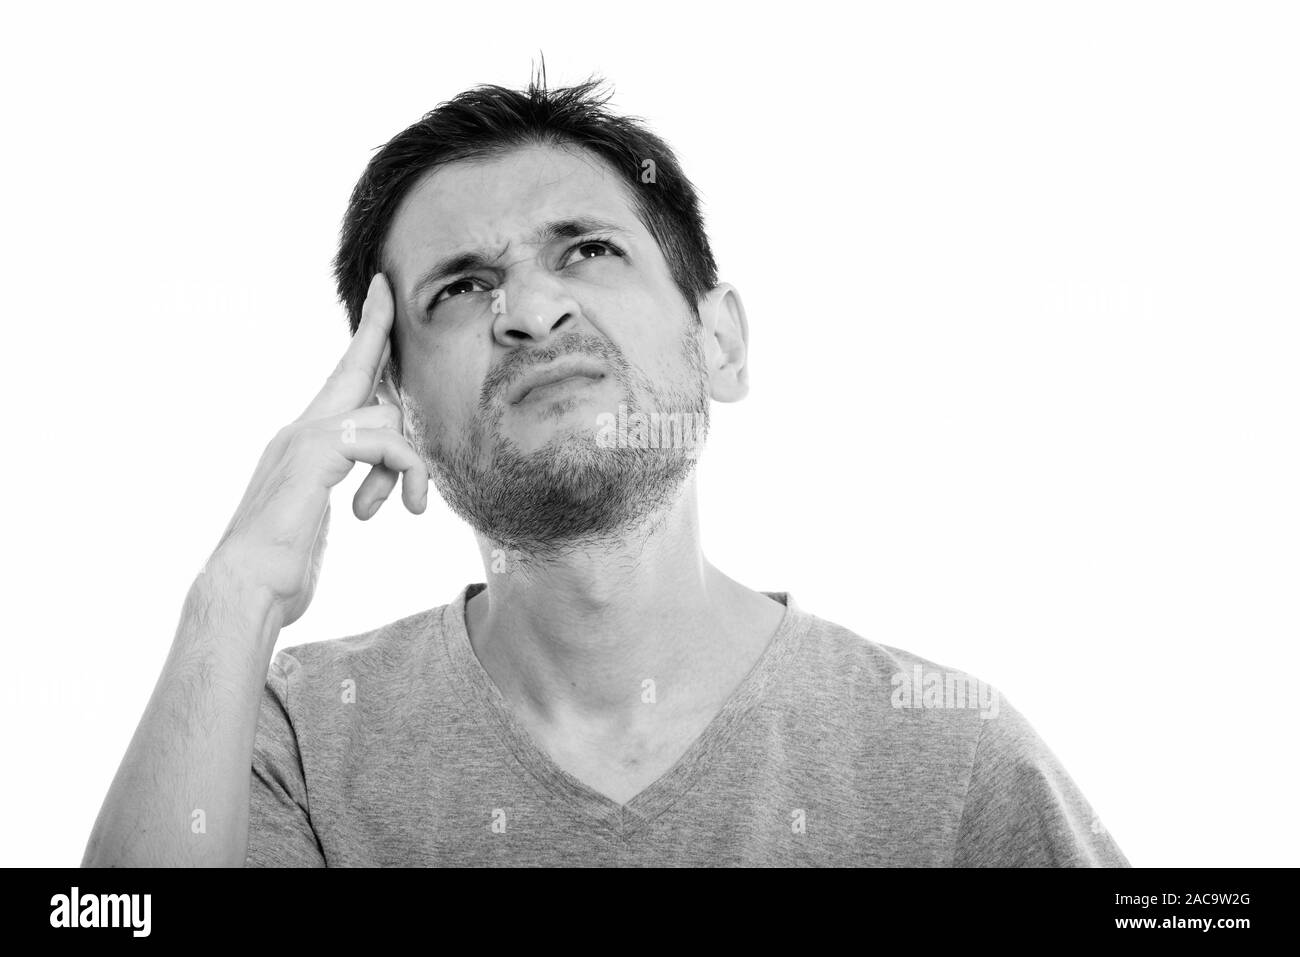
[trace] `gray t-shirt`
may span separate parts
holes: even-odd
[[[485,585],[470,584],[451,602],[360,635],[284,648],[272,660],[261,705],[252,772],[247,866],[1130,866],[1058,760],[1019,713],[991,687],[966,674],[872,641],[802,610],[787,593],[767,593],[787,609],[767,649],[715,717],[674,766],[622,806],[561,769],[521,726],[472,650],[465,624],[465,603]]]

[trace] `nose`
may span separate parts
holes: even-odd
[[[494,337],[500,344],[511,347],[523,345],[538,345],[554,334],[566,332],[578,324],[581,309],[563,281],[543,270],[535,269],[526,274],[516,276],[498,288],[498,295],[493,304],[493,310],[496,315],[493,327]]]

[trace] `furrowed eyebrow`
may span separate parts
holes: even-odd
[[[496,252],[479,249],[466,250],[440,259],[417,279],[411,290],[408,298],[412,303],[421,294],[447,277],[457,274],[492,268],[505,253],[507,249],[503,248]],[[631,237],[629,229],[612,222],[592,217],[573,218],[546,223],[533,234],[533,243],[539,245],[558,239],[572,239],[595,233],[615,233],[625,237]]]

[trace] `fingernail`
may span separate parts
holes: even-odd
[[[370,518],[374,516],[382,505],[384,500],[379,498],[372,506],[367,514],[367,518]]]

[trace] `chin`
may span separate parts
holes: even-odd
[[[576,443],[593,448],[598,448],[595,438],[600,426],[600,415],[611,412],[608,403],[586,395],[575,395],[547,401],[544,407],[529,408],[525,416],[507,416],[498,424],[500,436],[514,444],[520,451],[526,453],[550,445]]]

